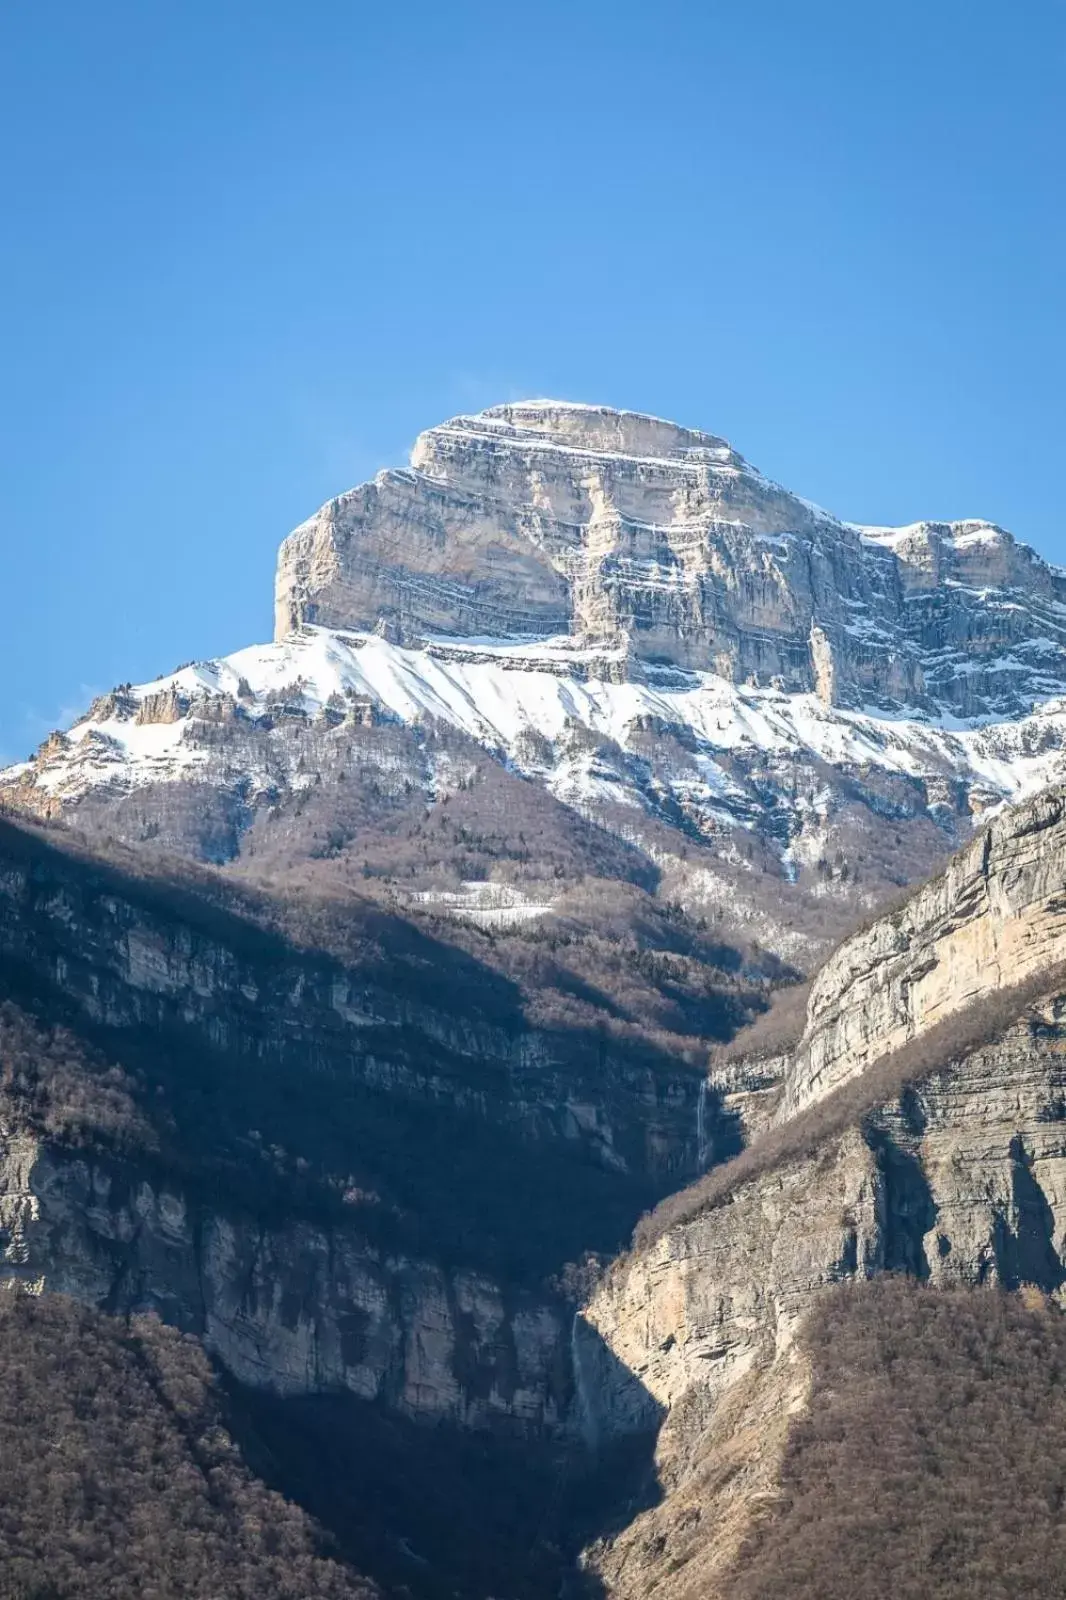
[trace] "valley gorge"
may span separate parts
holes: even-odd
[[[202,1348],[228,1401],[227,1424],[254,1470],[326,1527],[342,1560],[387,1595],[745,1600],[800,1494],[796,1453],[840,1378],[831,1327],[872,1349],[867,1304],[927,1358],[914,1330],[971,1303],[1012,1306],[986,1337],[1057,1345],[1066,1271],[1066,576],[994,524],[972,520],[888,529],[845,522],[773,483],[718,437],[636,413],[537,400],[452,419],[418,438],[410,462],[332,500],[281,544],[274,641],[109,692],[0,779],[0,1272],[10,1297],[69,1299],[124,1326],[154,1316]]]

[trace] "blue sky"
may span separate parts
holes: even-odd
[[[1062,495],[1066,9],[1063,0],[892,0],[891,4],[781,0],[542,0],[533,6],[418,0],[8,0],[0,9],[0,557],[0,757],[18,758],[100,689],[269,636],[275,545],[326,497],[403,457],[417,431],[448,415],[515,396],[548,394],[646,409],[724,434],[765,471],[845,516],[873,522],[984,514],[1066,562]]]

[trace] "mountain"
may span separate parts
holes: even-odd
[[[322,1580],[432,1600],[873,1595],[887,1565],[905,1597],[1053,1592],[1066,1483],[1057,1394],[1066,1270],[1066,868],[1061,574],[987,523],[863,530],[768,482],[720,439],[630,413],[536,401],[454,420],[419,439],[410,466],[334,500],[281,547],[278,639],[107,694],[0,785],[0,1273],[15,1305],[43,1295],[41,1326],[0,1321],[0,1360],[17,1369],[19,1337],[63,1367],[62,1344],[82,1338],[109,1371],[140,1356],[145,1313],[177,1328],[197,1373],[214,1363],[218,1397],[202,1403],[260,1486],[295,1503],[292,1560]],[[55,1290],[87,1307],[54,1314]]]
[[[843,943],[803,991],[790,986],[756,1023],[713,1051],[706,1077],[664,1052],[659,1083],[603,1031],[578,1098],[582,1056],[494,1008],[490,983],[371,902],[343,948],[329,919],[311,923],[214,871],[22,824],[4,827],[0,1042],[0,1241],[8,1286],[65,1293],[123,1319],[153,1311],[198,1338],[236,1384],[230,1430],[257,1471],[324,1522],[355,1571],[423,1596],[580,1593],[628,1596],[875,1594],[876,1560],[855,1586],[857,1548],[900,1561],[923,1525],[912,1488],[929,1472],[932,1552],[900,1592],[910,1597],[1000,1592],[1042,1594],[1058,1557],[1066,1452],[1055,1426],[1066,1252],[1064,1215],[1066,789],[999,813],[941,873]],[[606,1266],[611,1241],[655,1188],[640,1177],[687,1131],[708,1171],[641,1219],[630,1248]],[[882,1278],[903,1272],[946,1301],[913,1301]],[[870,1482],[856,1531],[855,1474]],[[812,1555],[804,1515],[825,1517]],[[1030,1527],[1020,1569],[1016,1528]]]
[[[983,521],[868,529],[841,521],[767,480],[720,439],[646,416],[554,402],[527,402],[452,420],[420,436],[407,470],[391,470],[329,503],[282,544],[276,577],[277,640],[103,695],[69,731],[53,733],[31,761],[0,775],[0,797],[11,807],[255,873],[330,858],[329,883],[348,873],[416,912],[503,930],[568,912],[566,889],[588,848],[569,843],[542,865],[527,843],[548,813],[531,788],[557,802],[549,826],[555,837],[593,830],[625,841],[658,900],[736,943],[754,941],[795,967],[809,968],[859,915],[945,858],[989,806],[1025,796],[1063,771],[1066,685],[1066,575]],[[463,793],[464,835],[427,842],[424,819]],[[498,845],[500,810],[531,815]]]
[[[383,624],[401,636],[565,638],[575,647],[633,656],[654,681],[657,668],[711,672],[737,685],[816,695],[828,706],[1002,717],[1029,709],[1034,697],[1062,692],[1066,674],[1066,577],[984,521],[877,530],[848,525],[767,480],[722,439],[646,416],[546,401],[503,406],[431,429],[416,442],[408,472],[391,471],[331,502],[282,545],[276,584],[276,637],[282,640],[305,624],[367,631]]]

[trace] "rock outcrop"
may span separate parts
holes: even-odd
[[[695,1385],[717,1397],[763,1362],[788,1351],[799,1323],[822,1287],[848,1276],[906,1269],[934,1282],[1034,1282],[1052,1292],[1066,1281],[1066,1127],[1062,1120],[1066,1074],[1066,998],[1036,1005],[997,1042],[944,1069],[896,1103],[876,1109],[864,1129],[848,1130],[742,1186],[730,1198],[616,1265],[584,1314],[613,1357],[614,1386],[599,1384],[598,1434],[632,1430],[677,1403]]]
[[[235,1204],[209,1207],[174,1175],[161,1181],[150,1162],[145,1167],[62,1152],[41,1138],[0,1130],[0,1278],[39,1292],[63,1292],[119,1316],[152,1311],[184,1331],[195,1333],[235,1379],[281,1396],[343,1391],[421,1421],[565,1436],[570,1392],[566,1361],[567,1321],[559,1305],[498,1283],[483,1274],[377,1248],[355,1224],[318,1224],[306,1218],[270,1223]]]
[[[662,1425],[654,1451],[662,1502],[587,1554],[613,1596],[636,1600],[653,1586],[683,1596],[697,1578],[706,1595],[726,1595],[720,1585],[773,1485],[790,1419],[804,1404],[806,1369],[796,1337],[820,1295],[832,1284],[889,1270],[911,1272],[935,1285],[1033,1285],[1062,1302],[1066,1280],[1066,998],[1057,997],[1034,1007],[997,1042],[944,1069],[899,1101],[876,1109],[864,1127],[831,1138],[736,1190],[729,1203],[707,1211],[617,1264],[585,1310],[585,1339],[597,1350],[594,1425],[598,1446]]]
[[[650,1591],[723,1594],[724,1575],[773,1480],[789,1413],[803,1404],[806,1369],[796,1336],[827,1286],[891,1271],[909,1273],[935,1286],[1032,1287],[1066,1307],[1066,995],[1061,992],[1065,796],[1056,790],[999,819],[902,907],[844,944],[813,981],[805,1037],[785,1061],[781,1122],[804,1114],[805,1138],[700,1206],[698,1189],[681,1220],[615,1263],[583,1311],[577,1336],[584,1352],[586,1432],[599,1446],[660,1429],[655,1456],[664,1497],[616,1538],[598,1543],[587,1555],[614,1596],[637,1596]],[[893,1051],[969,1005],[1044,975],[1050,990],[986,1042],[931,1059],[904,1091],[878,1103],[876,1067]],[[818,1102],[844,1083],[859,1085],[867,1074],[874,1088],[847,1125],[817,1116]]]
[[[805,1034],[786,1072],[782,1115],[789,1116],[863,1071],[869,1064],[979,999],[1049,968],[1066,953],[1066,791],[1055,788],[997,816],[933,880],[910,896],[895,914],[877,919],[869,928],[845,941],[820,971],[810,993]]]
[[[695,1382],[718,1389],[731,1383],[771,1348],[780,1353],[822,1283],[899,1266],[936,1280],[1033,1282],[1054,1292],[1062,1284],[1057,1263],[1066,1251],[1066,1127],[1063,1116],[1066,1063],[1066,1000],[1053,993],[1028,1009],[998,1040],[952,1061],[931,1061],[925,1078],[889,1105],[873,1106],[863,1126],[823,1135],[811,1118],[809,1154],[772,1163],[767,1171],[617,1266],[586,1314],[618,1361],[619,1398],[606,1405],[601,1427],[631,1427],[644,1405],[671,1406]],[[784,1060],[784,1098],[776,1120],[786,1121],[968,1005],[1045,973],[1052,984],[1061,966],[1066,912],[1066,795],[1059,789],[1001,816],[901,907],[844,943],[813,980],[803,1039]]]
[[[960,715],[1018,715],[1040,696],[1066,687],[1066,578],[1000,529],[978,521],[871,530],[847,524],[765,479],[722,439],[650,417],[595,407],[533,402],[498,407],[431,428],[416,441],[409,469],[384,471],[371,482],[332,500],[285,541],[278,561],[275,636],[281,640],[303,624],[371,631],[384,620],[398,638],[416,642],[423,635],[568,636],[584,644],[624,640],[638,659],[716,673],[734,683],[816,694],[829,705],[936,708]]]

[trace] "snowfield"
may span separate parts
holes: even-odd
[[[972,725],[951,717],[898,716],[826,706],[817,696],[738,686],[710,673],[667,673],[668,682],[612,682],[598,676],[620,652],[576,647],[568,638],[431,640],[416,649],[392,644],[380,636],[310,627],[279,643],[252,646],[127,690],[118,709],[80,719],[54,751],[0,773],[0,789],[29,785],[69,801],[100,785],[122,789],[195,773],[211,753],[186,734],[221,696],[229,696],[250,723],[286,707],[314,720],[368,701],[378,717],[413,725],[432,721],[462,731],[524,773],[536,774],[569,804],[637,803],[602,754],[604,742],[631,753],[647,735],[682,731],[693,754],[677,781],[677,797],[720,810],[724,821],[744,793],[722,763],[724,756],[761,753],[777,762],[818,760],[844,770],[877,770],[919,779],[958,779],[986,791],[985,803],[1021,798],[1066,772],[1066,699],[1051,699],[1020,720]],[[174,690],[181,703],[176,720],[139,722],[136,714],[146,698]]]

